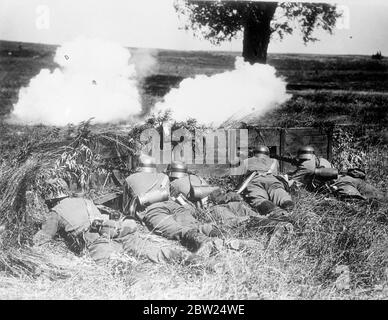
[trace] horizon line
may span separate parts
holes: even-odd
[[[135,47],[127,45],[122,45],[126,48],[131,49],[139,49],[158,50],[171,51],[194,52],[201,52],[224,53],[242,53],[242,50],[226,50],[192,49],[183,49],[167,48],[145,47]],[[370,54],[362,53],[341,53],[337,54],[325,53],[320,53],[298,52],[274,52],[268,51],[268,55],[274,54],[287,55],[312,55],[335,56],[369,56],[377,52],[371,52]],[[54,46],[57,47],[61,46],[62,44],[47,43],[41,42],[34,42],[28,41],[14,40],[0,39],[0,43],[1,42],[22,43],[40,45]],[[1,44],[0,47],[1,50]],[[382,50],[377,50],[380,51]]]

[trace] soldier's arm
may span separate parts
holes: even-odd
[[[290,172],[288,172],[288,182],[290,186],[293,185],[299,187],[303,185],[309,185],[312,181],[314,177],[314,171],[309,170],[304,168],[303,169],[299,168],[297,170]]]
[[[90,200],[89,199],[85,199],[87,209],[89,216],[89,218],[91,222],[97,219],[98,220],[103,220],[107,218],[102,215],[102,214],[95,204]]]
[[[58,214],[54,211],[51,211],[48,216],[46,220],[43,224],[42,229],[35,234],[33,238],[33,244],[39,246],[52,240],[55,236],[58,231],[59,227],[59,218]]]

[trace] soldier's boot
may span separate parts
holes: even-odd
[[[257,210],[260,215],[264,215],[266,216],[272,212],[276,207],[274,203],[268,200],[263,200],[256,208]]]
[[[181,241],[182,245],[186,247],[191,251],[200,256],[204,257],[208,257],[215,251],[215,247],[213,241],[207,236],[195,229],[192,229],[185,233]]]
[[[295,205],[295,203],[291,200],[287,200],[282,203],[281,202],[280,208],[282,208],[282,209],[287,211],[288,212],[292,211],[294,209]]]
[[[278,224],[275,228],[274,232],[272,233],[267,245],[266,249],[269,250],[276,250],[284,239],[285,239],[286,235],[291,235],[294,233],[294,229],[292,224],[290,223],[283,222]]]

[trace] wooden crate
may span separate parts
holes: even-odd
[[[324,129],[312,127],[283,128],[279,127],[256,127],[247,127],[248,148],[252,149],[262,144],[267,145],[270,149],[271,153],[283,156],[296,156],[297,149],[304,145],[312,145],[315,149],[317,155],[325,158],[331,161],[332,155],[332,128]],[[189,170],[197,173],[203,176],[224,176],[236,174],[231,169],[230,163],[233,162],[233,155],[239,155],[240,137],[240,132],[234,136],[226,132],[226,143],[222,142],[222,147],[218,147],[218,138],[213,141],[206,141],[206,137],[200,147],[202,150],[196,152],[203,153],[205,161],[200,164],[195,163],[196,150],[190,152],[191,162],[182,154],[182,158],[171,150],[175,147],[163,150],[163,143],[156,158],[161,159],[162,164],[158,164],[157,168],[160,172],[164,171],[171,160],[185,160],[188,164]],[[291,165],[285,162],[281,161],[280,166],[281,171],[286,172],[293,169]],[[236,141],[237,149],[230,150],[230,141]],[[137,161],[129,156],[128,160],[132,168]],[[214,162],[208,161],[209,152],[214,153]],[[192,145],[195,141],[193,140],[183,142]],[[209,149],[209,142],[213,146]],[[248,155],[241,155],[242,159]],[[147,154],[152,155],[151,150]],[[219,157],[220,153],[223,156]]]
[[[269,147],[272,154],[276,154],[282,156],[291,156],[295,157],[297,152],[298,148],[304,145],[310,145],[314,147],[318,156],[331,160],[332,156],[332,128],[324,129],[312,127],[298,127],[292,128],[270,127],[248,127],[248,148],[253,149],[263,144]],[[230,156],[228,148],[229,144],[227,139],[226,147],[216,150],[217,148],[211,149],[211,152],[215,152],[215,159],[214,164],[188,164],[189,169],[203,176],[223,176],[231,174],[229,158]],[[288,163],[281,161],[280,166],[281,171],[286,172],[295,169]],[[227,154],[226,165],[223,156],[220,164],[217,160],[217,153]],[[165,170],[167,164],[157,166],[159,170]],[[203,153],[206,154],[206,140],[203,146]],[[237,136],[237,147],[241,144]],[[192,163],[194,162],[195,152],[192,155]]]

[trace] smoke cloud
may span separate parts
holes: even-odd
[[[157,57],[156,59],[157,52],[155,49],[145,48],[139,48],[135,49],[131,49],[131,56],[130,63],[134,63],[136,73],[138,80],[146,77],[153,73],[157,70]]]
[[[141,112],[141,101],[137,86],[137,78],[135,63],[130,61],[131,55],[129,50],[115,43],[94,39],[78,38],[74,41],[66,43],[57,49],[54,61],[60,66],[52,72],[47,69],[42,69],[40,73],[32,79],[27,87],[20,90],[18,100],[11,115],[11,122],[30,124],[44,124],[61,126],[70,123],[77,123],[94,117],[94,122],[98,123],[115,122],[127,119]],[[144,63],[138,69],[145,73],[147,68],[151,66],[152,58],[144,59]]]
[[[193,78],[184,79],[180,84],[178,88],[173,89],[164,97],[164,101],[156,105],[156,111],[170,109],[172,110],[172,117],[178,121],[184,121],[190,118],[196,118],[200,123],[218,126],[226,122],[235,121],[246,121],[260,117],[266,112],[289,99],[290,95],[286,94],[286,82],[275,75],[276,71],[274,67],[263,64],[251,64],[244,62],[241,57],[237,57],[234,70],[225,72],[211,76],[202,75],[198,75]]]

